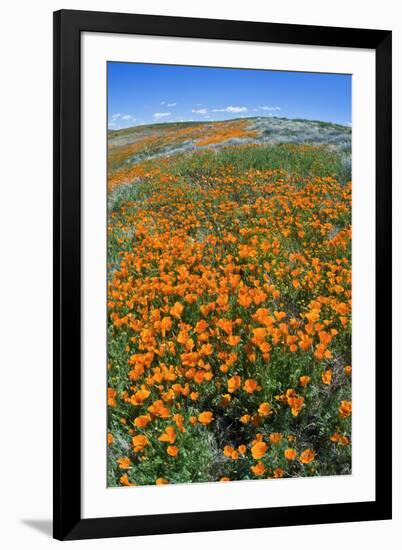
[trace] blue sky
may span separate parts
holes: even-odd
[[[345,75],[242,69],[234,69],[147,64],[108,62],[108,128],[117,129],[157,122],[224,120],[239,117],[268,116],[281,116],[291,118],[302,118],[347,124],[351,123],[351,75]]]

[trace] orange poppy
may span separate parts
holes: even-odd
[[[270,433],[269,438],[271,443],[274,444],[279,444],[283,437],[281,433],[277,432],[272,432],[274,433]]]
[[[134,423],[134,425],[138,428],[144,428],[147,426],[151,419],[149,415],[142,415],[140,416],[135,418]]]
[[[343,400],[340,405],[338,411],[339,409],[339,413],[342,418],[345,418],[351,415],[352,411],[352,402],[347,400]]]
[[[132,465],[131,460],[127,457],[122,457],[117,460],[118,463],[120,468],[123,469],[130,469]]]
[[[209,411],[204,411],[198,415],[198,420],[201,424],[206,425],[210,424],[213,420],[213,413]]]
[[[161,478],[157,478],[155,482],[156,485],[162,485],[169,484],[169,481],[167,479],[160,477]]]
[[[258,409],[258,413],[263,416],[267,416],[271,414],[272,414],[272,408],[270,404],[266,402],[262,403],[261,403]]]
[[[264,464],[260,461],[255,464],[256,465],[251,466],[251,470],[255,475],[260,476],[264,474],[266,470]]]
[[[120,483],[125,486],[135,486],[135,484],[130,482],[127,474],[123,474],[120,478]]]
[[[173,444],[176,438],[176,434],[175,429],[171,426],[167,426],[164,433],[163,434],[159,436],[158,440],[163,442],[167,442]]]
[[[287,460],[291,461],[295,460],[296,456],[296,451],[292,448],[288,448],[284,451],[284,455]]]
[[[332,370],[330,369],[326,369],[328,370],[323,371],[321,376],[322,380],[322,382],[326,385],[330,385],[332,380]]]
[[[179,449],[178,447],[173,445],[169,445],[166,450],[167,450],[167,454],[170,456],[175,457],[179,454]]]
[[[238,389],[240,388],[241,383],[241,379],[239,375],[235,375],[228,379],[228,391],[229,393],[233,393]]]
[[[305,387],[309,384],[311,379],[310,376],[304,375],[302,376],[300,376],[299,381],[301,385],[301,386]]]
[[[308,464],[312,462],[315,458],[315,452],[311,449],[307,448],[309,449],[305,449],[300,455],[300,457],[299,459],[302,464]]]
[[[255,391],[259,391],[260,387],[257,382],[253,379],[247,379],[244,384],[243,387],[246,392],[250,394],[254,393]]]
[[[137,453],[142,451],[148,444],[149,446],[149,441],[147,437],[143,435],[138,435],[134,437],[133,436],[132,441],[133,447],[135,452]]]
[[[258,459],[263,457],[266,453],[268,446],[265,442],[261,441],[259,441],[254,444],[251,448],[251,452],[254,459]]]

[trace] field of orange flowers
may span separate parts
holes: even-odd
[[[323,146],[296,145],[272,146],[246,143],[213,149],[207,145],[219,143],[219,133],[212,124],[209,135],[201,134],[202,148],[166,156],[154,156],[127,168],[122,151],[109,175],[108,270],[108,486],[120,486],[351,474],[351,182],[340,179],[336,154]]]

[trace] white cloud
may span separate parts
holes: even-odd
[[[210,117],[210,115],[206,115],[202,118],[207,119],[211,118]]]
[[[124,120],[130,120],[135,121],[136,119],[131,116],[133,115],[125,115],[121,117],[123,121]]]
[[[167,102],[163,101],[159,104],[164,105],[165,105],[165,103]]]
[[[259,109],[266,111],[277,111],[281,109],[280,107],[276,106],[260,106]]]
[[[197,103],[194,105],[198,107],[204,105],[201,103]]]
[[[156,120],[160,120],[158,119],[162,118],[171,116],[171,112],[157,112],[153,114],[153,116]]]
[[[117,114],[112,115],[112,121],[114,121],[121,117],[122,115],[119,113],[115,113]]]
[[[216,112],[224,112],[235,113],[244,112],[248,111],[247,107],[229,106],[228,107],[220,109],[214,109],[211,111]]]
[[[167,103],[167,107],[173,107],[177,105],[177,103],[175,102],[173,103]]]
[[[207,109],[205,108],[201,108],[203,109],[193,109],[192,112],[193,113],[205,115],[207,113]]]

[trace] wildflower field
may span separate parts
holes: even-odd
[[[160,124],[108,132],[108,486],[121,486],[351,474],[351,217],[350,128],[310,121],[269,120],[262,118],[203,123]]]

